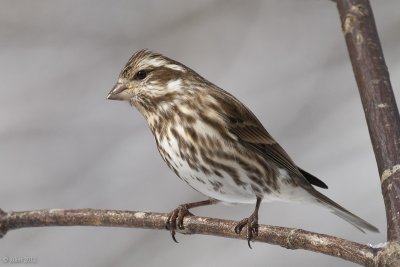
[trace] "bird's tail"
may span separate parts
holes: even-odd
[[[329,209],[330,209],[331,212],[344,220],[348,222],[361,231],[365,233],[364,229],[365,230],[368,230],[372,232],[379,232],[379,229],[372,225],[366,221],[347,210],[335,202],[324,195],[315,190],[312,190],[312,194],[321,205]]]

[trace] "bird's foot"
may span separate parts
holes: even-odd
[[[180,205],[174,210],[170,213],[166,223],[166,229],[170,231],[173,240],[177,243],[179,243],[178,242],[175,237],[176,229],[178,229],[183,230],[184,228],[183,223],[184,217],[188,215],[193,216],[193,215],[189,210],[188,204],[182,204],[184,205]]]
[[[248,218],[243,219],[235,226],[234,230],[236,234],[240,234],[242,230],[246,225],[247,227],[247,233],[246,235],[248,243],[249,248],[251,249],[250,241],[254,241],[254,239],[258,234],[258,227],[259,229],[258,220],[258,212],[262,199],[261,197],[257,197],[255,210],[254,211]]]
[[[254,241],[254,236],[255,238],[258,234],[258,212],[254,212],[250,217],[242,219],[235,227],[235,233],[240,234],[242,230],[246,225],[247,227],[247,231],[246,235],[248,243],[249,248],[251,249],[250,241]]]
[[[192,208],[204,206],[211,205],[218,203],[218,200],[212,199],[202,201],[189,203],[180,205],[174,210],[169,214],[165,227],[166,227],[166,229],[170,231],[172,238],[176,243],[178,243],[175,237],[176,230],[178,229],[183,230],[184,228],[183,221],[185,216],[190,215],[188,216],[193,216],[193,214],[188,210]]]

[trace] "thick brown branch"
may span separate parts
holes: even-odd
[[[101,210],[88,209],[70,210],[53,209],[51,210],[44,210],[13,212],[5,213],[0,210],[0,235],[3,236],[10,230],[29,227],[58,226],[99,226],[118,227],[141,228],[165,230],[165,225],[168,217],[168,213],[138,212],[133,211]],[[360,244],[332,236],[305,231],[304,230],[273,226],[260,225],[259,233],[255,240],[261,242],[277,245],[290,249],[303,249],[337,257],[366,266],[373,266],[374,262],[374,258],[380,250],[369,246]],[[246,239],[245,233],[238,235],[233,231],[237,223],[235,221],[193,216],[189,216],[184,219],[184,230],[177,231],[184,234],[198,234],[211,235],[239,239]]]
[[[400,194],[400,118],[390,81],[389,74],[384,58],[371,7],[368,0],[337,0],[337,4],[342,22],[342,26],[363,105],[373,147],[381,179],[381,184],[386,210],[388,233],[388,241],[400,241],[400,202],[398,198]]]

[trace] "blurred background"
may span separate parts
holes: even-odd
[[[203,196],[186,186],[168,169],[158,154],[152,135],[141,115],[125,103],[106,100],[106,95],[114,84],[122,67],[134,51],[147,48],[160,52],[189,66],[211,81],[234,94],[252,109],[269,131],[301,167],[321,178],[330,186],[326,194],[380,229],[380,234],[363,234],[353,227],[325,210],[311,206],[279,203],[262,204],[259,223],[299,228],[333,235],[363,243],[375,244],[386,240],[385,215],[377,169],[362,108],[344,40],[335,4],[327,0],[247,1],[185,0],[155,1],[2,0],[0,12],[0,69],[1,77],[0,122],[0,208],[7,211],[52,208],[98,208],[169,212],[181,203],[203,200]],[[301,250],[294,251],[255,242],[251,251],[244,241],[197,235],[189,236],[178,235],[179,245],[173,242],[168,232],[137,229],[81,227],[55,227],[10,231],[0,242],[0,256],[35,257],[39,266],[310,266],[354,266],[339,259]],[[400,99],[400,2],[396,0],[374,1],[372,5],[396,96]],[[254,207],[250,205],[218,206],[195,209],[194,214],[239,220],[251,213]]]

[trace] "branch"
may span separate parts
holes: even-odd
[[[370,4],[368,0],[337,0],[337,4],[341,19],[343,32],[345,37],[353,68],[362,102],[379,171],[383,196],[386,209],[388,241],[400,241],[400,202],[398,198],[400,194],[400,118],[389,77],[389,73],[384,58],[374,19],[373,13]]]
[[[31,227],[58,226],[97,226],[139,228],[165,230],[166,222],[169,214],[165,213],[143,212],[112,210],[81,209],[73,210],[52,209],[48,210],[43,210],[12,212],[6,213],[0,210],[0,237],[2,237],[10,230]],[[336,257],[366,266],[373,266],[374,258],[381,252],[382,248],[375,248],[332,236],[297,229],[273,226],[259,225],[259,235],[255,237],[255,241],[267,243],[284,247],[288,249],[302,249],[317,252]],[[194,216],[187,216],[184,220],[184,230],[176,230],[183,234],[200,234],[247,240],[245,233],[238,235],[234,232],[234,228],[238,222],[234,221]]]

